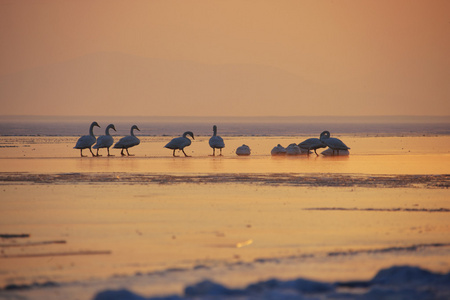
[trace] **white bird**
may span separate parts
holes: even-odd
[[[320,153],[325,156],[333,156],[336,154],[334,154],[332,149],[330,148],[328,148]],[[336,155],[341,156],[348,156],[350,154],[348,150],[340,150],[338,154]]]
[[[82,151],[84,149],[89,148],[90,152],[91,152],[92,156],[95,156],[91,149],[92,145],[94,145],[96,141],[93,131],[94,126],[100,127],[97,122],[92,122],[90,126],[89,133],[89,135],[85,135],[80,137],[77,142],[74,148],[75,149],[80,149],[81,158],[86,156],[83,156]]]
[[[188,135],[192,137],[192,139],[195,139],[194,136],[193,132],[189,131],[185,131],[182,136],[177,138],[174,138],[168,143],[164,146],[166,148],[173,149],[173,156],[176,157],[175,152],[175,150],[181,150],[185,156],[185,158],[189,156],[184,152],[184,148],[192,144],[190,139],[186,137]]]
[[[122,138],[115,144],[113,148],[122,149],[121,152],[121,156],[125,156],[124,152],[122,151],[125,149],[127,153],[128,156],[135,156],[129,154],[128,149],[129,148],[140,144],[140,140],[134,135],[134,129],[135,129],[139,131],[141,130],[136,126],[138,125],[133,125],[130,131],[130,135]]]
[[[330,132],[324,130],[323,135],[321,133],[321,141],[332,150],[333,156],[336,150],[337,151],[337,155],[339,155],[339,151],[342,150],[348,151],[347,150],[351,149],[343,143],[340,139],[330,137]]]
[[[308,152],[307,151],[308,155],[310,150],[314,150],[315,154],[318,156],[316,149],[322,148],[326,148],[326,146],[324,142],[322,141],[322,137],[326,135],[328,132],[328,138],[329,136],[329,132],[327,131],[325,131],[320,134],[320,138],[310,138],[298,144],[299,148],[302,149],[307,150]]]
[[[279,144],[271,150],[271,155],[275,156],[276,155],[286,155],[286,149],[282,146]]]
[[[247,156],[251,154],[251,150],[250,150],[249,146],[245,145],[244,143],[243,145],[237,148],[236,150],[236,154],[240,156]]]
[[[209,144],[210,146],[213,150],[213,155],[211,156],[215,156],[215,148],[220,149],[220,156],[222,156],[222,148],[226,147],[225,146],[223,139],[219,136],[217,136],[217,127],[215,124],[213,127],[213,135],[209,140]]]
[[[99,156],[98,152],[100,148],[107,148],[108,156],[112,156],[114,155],[110,155],[109,148],[113,145],[114,141],[113,137],[110,135],[109,130],[112,129],[115,131],[116,131],[115,127],[113,124],[110,124],[106,127],[105,131],[105,135],[99,136],[97,139],[97,143],[92,147],[95,149],[97,149],[97,153],[96,156]]]
[[[291,144],[287,146],[289,147],[286,147],[286,154],[289,155],[297,155],[301,154],[301,151],[298,145],[294,143]]]

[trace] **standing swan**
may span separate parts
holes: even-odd
[[[96,156],[102,156],[98,154],[99,149],[102,148],[107,148],[108,156],[113,156],[115,155],[110,155],[109,148],[113,145],[114,141],[113,137],[110,135],[109,130],[112,129],[115,131],[116,131],[115,127],[113,124],[109,124],[106,128],[105,131],[105,135],[99,136],[97,139],[97,143],[92,147],[95,149],[97,149],[97,153]]]
[[[304,141],[299,144],[298,145],[300,149],[308,150],[308,156],[310,150],[314,150],[315,154],[318,156],[316,149],[322,148],[326,148],[326,146],[324,142],[322,141],[322,137],[327,135],[327,133],[329,138],[329,133],[328,131],[324,131],[320,134],[320,138],[310,138]]]
[[[190,135],[195,140],[194,135],[191,131],[187,131],[183,133],[182,137],[174,138],[167,144],[163,147],[173,149],[173,156],[176,157],[175,152],[177,149],[182,151],[186,158],[188,155],[184,152],[184,148],[190,145],[191,145],[191,140],[185,136]]]
[[[96,141],[96,139],[93,133],[93,130],[94,126],[100,127],[97,122],[92,122],[90,126],[89,133],[89,135],[85,135],[79,138],[74,148],[75,149],[80,149],[81,158],[82,157],[86,157],[82,154],[82,150],[88,148],[93,156],[95,156],[91,149],[92,145],[94,145]]]
[[[128,156],[135,156],[130,154],[129,155],[128,148],[129,148],[140,144],[140,140],[134,135],[134,129],[135,129],[139,131],[141,130],[136,126],[138,125],[133,125],[130,131],[130,135],[122,138],[115,144],[113,148],[122,149],[121,152],[121,156],[125,156],[124,152],[122,151],[125,149],[127,153]]]
[[[334,155],[334,152],[337,151],[337,155],[339,155],[339,151],[342,150],[349,150],[350,148],[343,143],[340,139],[334,138],[330,138],[330,132],[328,131],[323,131],[321,135],[321,141],[332,150],[332,154]]]
[[[222,148],[226,147],[225,146],[223,139],[219,136],[217,136],[217,127],[215,124],[213,127],[213,135],[209,140],[209,144],[210,146],[213,150],[213,155],[211,156],[215,156],[215,150],[216,148],[220,149],[220,156],[222,156]]]

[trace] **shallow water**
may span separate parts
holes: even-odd
[[[135,157],[79,157],[79,150],[72,149],[77,137],[0,137],[0,228],[4,234],[31,234],[28,238],[1,239],[0,271],[0,285],[56,282],[56,287],[43,289],[36,287],[29,290],[0,291],[0,296],[25,296],[31,299],[90,298],[99,290],[125,287],[143,295],[180,293],[184,286],[208,278],[233,287],[241,287],[249,283],[274,277],[285,279],[302,277],[329,281],[369,279],[381,268],[402,264],[412,264],[437,272],[450,272],[450,223],[449,182],[450,142],[447,136],[421,137],[360,137],[342,135],[342,139],[352,148],[350,156],[340,157],[307,156],[289,157],[272,157],[269,150],[278,143],[285,146],[298,140],[298,136],[228,137],[223,157],[211,157],[206,137],[198,137],[189,148],[190,158],[172,158],[171,151],[162,147],[171,137],[143,137],[139,146],[130,149]],[[237,157],[233,151],[244,142],[252,148],[252,156]]]

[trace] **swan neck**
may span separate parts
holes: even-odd
[[[95,137],[93,132],[94,124],[91,124],[90,126],[89,133],[90,135]]]

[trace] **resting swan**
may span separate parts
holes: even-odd
[[[244,144],[243,145],[237,148],[236,150],[236,154],[239,156],[247,156],[251,154],[251,150],[250,147]]]
[[[279,144],[271,150],[271,155],[275,156],[278,155],[286,155],[286,151],[287,152],[285,148]]]

